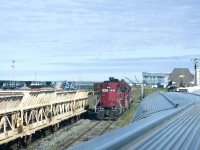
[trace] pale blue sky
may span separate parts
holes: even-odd
[[[34,80],[36,71],[37,80],[81,80],[95,80],[99,81],[108,79],[109,75],[118,78],[124,78],[125,75],[134,80],[134,75],[142,80],[142,71],[170,73],[175,67],[184,67],[189,68],[193,73],[193,64],[191,59],[196,57],[200,58],[200,0],[169,0],[165,1],[161,0],[35,0],[31,1],[23,0],[0,0],[0,69],[1,67],[0,79],[12,79],[12,59],[16,60],[15,77],[16,80]]]

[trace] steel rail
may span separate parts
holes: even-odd
[[[85,131],[76,138],[69,143],[65,144],[62,144],[58,147],[61,147],[62,150],[66,150],[64,149],[68,148],[82,137],[96,126],[102,121],[99,121],[97,122],[91,127]],[[62,147],[63,147],[63,148],[62,149]]]
[[[108,129],[114,122],[113,120],[112,122],[110,122],[108,126],[107,125],[105,129],[104,127],[104,129],[99,135],[99,136],[105,133]]]

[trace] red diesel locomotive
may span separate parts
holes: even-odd
[[[117,119],[119,115],[129,108],[132,101],[131,98],[131,88],[129,84],[128,84],[123,80],[119,81],[119,80],[112,77],[111,78],[110,76],[109,81],[105,81],[101,83],[95,83],[94,86],[94,91],[99,93],[99,95],[97,96],[96,111],[98,120],[99,119]]]

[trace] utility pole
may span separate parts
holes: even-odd
[[[15,80],[15,76],[14,71],[15,67],[14,63],[17,61],[13,60],[12,61],[12,66],[11,66],[13,69],[13,82]]]
[[[199,83],[198,84],[199,80],[198,67],[198,63],[199,59],[198,58],[194,58],[193,60],[195,72],[195,77],[194,84],[196,87]]]

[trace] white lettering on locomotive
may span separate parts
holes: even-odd
[[[108,92],[108,89],[102,89],[102,92]]]

